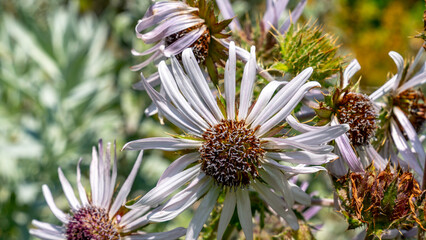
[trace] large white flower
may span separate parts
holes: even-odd
[[[392,51],[389,54],[395,62],[397,66],[398,72],[381,87],[370,95],[370,99],[374,101],[378,108],[382,108],[389,112],[390,118],[390,123],[386,125],[384,145],[381,146],[384,157],[389,158],[396,163],[401,160],[416,172],[418,177],[423,175],[425,164],[426,156],[424,148],[418,135],[418,130],[420,130],[426,118],[425,112],[426,108],[425,99],[424,95],[419,87],[426,83],[426,63],[420,60],[425,50],[421,47],[413,62],[405,62],[401,55]],[[397,157],[398,151],[402,158]],[[419,66],[421,70],[415,72]]]
[[[91,192],[87,192],[81,183],[80,160],[77,166],[77,186],[80,202],[77,198],[71,185],[59,167],[58,172],[59,177],[63,190],[71,208],[70,213],[65,213],[56,206],[54,199],[47,185],[43,185],[42,190],[47,203],[52,212],[62,223],[62,225],[57,225],[33,220],[34,229],[30,229],[30,234],[41,239],[57,240],[64,239],[80,240],[87,239],[97,239],[101,240],[112,239],[175,239],[185,234],[185,228],[177,228],[168,232],[158,233],[153,233],[135,232],[141,227],[148,224],[147,213],[152,207],[146,206],[140,209],[128,211],[124,206],[127,197],[131,189],[134,180],[142,161],[142,151],[139,155],[130,174],[113,201],[113,196],[115,192],[117,172],[117,160],[115,154],[111,173],[111,162],[110,145],[109,143],[104,157],[102,143],[100,140],[99,147],[99,155],[94,147],[90,169],[90,178]]]
[[[142,139],[127,143],[124,148],[130,150],[159,149],[167,151],[185,150],[186,154],[173,162],[162,175],[156,187],[149,192],[130,208],[135,210],[146,205],[160,204],[173,192],[189,182],[185,189],[177,193],[162,205],[161,211],[150,215],[149,219],[153,222],[171,220],[199,199],[203,199],[188,227],[186,239],[196,239],[222,191],[226,195],[218,227],[218,240],[222,237],[236,207],[241,226],[247,239],[253,239],[252,218],[249,191],[255,190],[276,213],[286,220],[292,228],[298,229],[297,219],[291,208],[295,201],[306,205],[310,205],[310,197],[297,186],[289,182],[288,178],[296,174],[317,172],[325,169],[318,165],[326,163],[336,158],[331,152],[333,147],[325,144],[347,131],[348,125],[331,126],[317,129],[297,122],[290,114],[310,88],[321,86],[316,82],[306,82],[312,72],[312,68],[308,68],[289,82],[271,81],[261,92],[256,102],[251,99],[256,77],[256,63],[254,46],[252,47],[249,60],[245,66],[238,99],[236,95],[236,62],[235,45],[230,43],[229,58],[226,63],[224,79],[224,96],[214,96],[191,50],[184,50],[182,58],[184,70],[175,58],[171,59],[172,67],[171,71],[164,62],[160,62],[158,71],[167,97],[163,97],[143,79],[142,83],[161,113],[170,121],[184,131],[185,135],[178,137],[162,137]],[[291,125],[303,134],[285,138],[275,137],[286,118],[291,119]]]

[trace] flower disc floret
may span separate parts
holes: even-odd
[[[338,107],[338,114],[339,122],[349,124],[350,129],[347,133],[349,138],[354,146],[358,146],[367,144],[368,142],[374,135],[377,127],[376,122],[376,115],[377,115],[372,102],[366,95],[359,93],[348,92],[350,93],[345,93],[339,102]]]
[[[105,209],[93,206],[89,206],[78,209],[69,220],[68,224],[66,224],[66,236],[68,240],[84,240],[88,239],[99,240],[119,240],[119,233],[116,228],[114,223],[110,219],[106,210]]]
[[[257,169],[260,165],[260,160],[263,156],[265,152],[260,146],[261,142],[255,135],[255,130],[246,127],[244,121],[228,120],[222,120],[219,124],[207,130],[203,135],[205,142],[199,150],[201,157],[201,170],[208,175],[214,178],[216,182],[220,185],[231,187],[247,186],[251,181],[251,179],[255,178],[259,175]]]

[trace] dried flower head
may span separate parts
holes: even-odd
[[[386,169],[382,171],[377,171],[372,167],[368,168],[364,174],[352,173],[335,180],[335,185],[340,201],[341,211],[346,218],[349,224],[349,229],[353,229],[361,226],[367,226],[367,234],[381,236],[382,231],[396,228],[406,230],[412,228],[417,224],[423,228],[423,226],[417,211],[424,207],[423,199],[425,192],[422,192],[412,173],[404,171],[400,168],[392,171],[389,164]]]

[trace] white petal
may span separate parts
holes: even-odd
[[[392,90],[392,88],[395,84],[397,77],[397,75],[395,75],[382,86],[374,92],[368,96],[373,101],[375,101],[383,96]]]
[[[279,18],[280,18],[281,14],[285,8],[288,3],[288,0],[267,0],[266,5],[266,10],[263,16],[261,23],[263,23],[263,27],[265,32],[268,32],[272,25],[275,28],[277,28]]]
[[[153,138],[149,138],[141,139],[129,142],[124,145],[122,149],[131,150],[137,150],[156,149],[160,149],[166,151],[173,151],[185,149],[194,149],[199,148],[202,144],[202,142],[198,141],[183,139],[174,138],[166,137],[155,137]]]
[[[281,195],[289,206],[293,206],[294,204],[294,198],[291,192],[290,186],[284,176],[283,172],[276,168],[271,166],[265,165],[263,167],[267,173],[261,174],[263,180],[269,185],[273,188],[276,193]]]
[[[81,175],[80,164],[82,160],[82,158],[80,158],[77,167],[77,185],[80,199],[83,206],[87,206],[89,203],[86,192],[81,182]]]
[[[30,228],[29,233],[35,237],[45,240],[64,240],[66,236],[62,235],[59,236],[54,233],[48,232],[44,230],[36,229],[31,229]]]
[[[220,216],[217,233],[217,238],[218,240],[222,239],[224,233],[233,215],[235,209],[236,201],[236,196],[234,191],[233,190],[229,190],[226,194],[222,210]]]
[[[307,2],[307,0],[301,0],[298,4],[293,10],[291,14],[291,17],[286,20],[280,28],[280,33],[283,34],[287,31],[289,27],[291,22],[293,22],[293,23],[297,21],[301,15],[305,6]]]
[[[160,211],[156,213],[149,217],[150,221],[155,222],[162,222],[170,220],[177,216],[193,204],[199,199],[212,187],[213,183],[212,179],[207,179],[204,174],[200,174],[187,188],[173,196],[165,205]]]
[[[150,233],[140,233],[142,234],[135,233],[131,235],[124,237],[124,239],[133,240],[170,240],[177,239],[185,235],[187,229],[180,227],[166,232]]]
[[[401,125],[403,129],[411,143],[418,156],[419,161],[420,160],[424,160],[426,156],[425,155],[425,151],[422,144],[419,139],[417,133],[409,120],[402,110],[398,107],[394,107],[393,109],[394,113]],[[423,169],[424,167],[424,161],[420,161],[422,164]]]
[[[191,49],[187,49],[183,51],[182,58],[183,63],[186,70],[189,75],[192,82],[193,82],[194,86],[204,100],[207,105],[212,112],[215,117],[219,120],[223,119],[223,116],[210,89],[204,76],[201,71],[201,70]]]
[[[132,209],[145,205],[149,205],[154,206],[160,203],[171,194],[180,187],[189,181],[197,175],[200,171],[200,164],[198,164],[165,180],[147,193],[138,201],[133,205],[129,207]]]
[[[329,145],[310,145],[301,143],[294,141],[290,141],[286,139],[278,138],[263,138],[261,139],[265,142],[262,143],[262,148],[266,149],[275,150],[287,150],[300,149],[309,151],[313,153],[323,154],[331,152],[333,149],[333,147]]]
[[[395,91],[398,87],[402,77],[404,65],[404,60],[402,56],[399,53],[392,51],[388,53],[390,54],[389,55],[394,61],[397,66],[398,71],[397,76],[397,77],[393,86],[392,85],[392,90],[394,90]]]
[[[236,119],[235,116],[235,103],[236,85],[235,81],[236,67],[236,62],[235,45],[233,41],[231,41],[229,45],[229,58],[227,62],[226,62],[224,78],[225,92],[226,105],[227,111],[227,119]]]
[[[129,211],[122,216],[120,221],[119,224],[122,227],[126,228],[126,232],[127,230],[131,231],[136,229],[129,229],[128,230],[127,225],[134,222],[143,215],[151,209],[151,206],[143,206],[143,207],[135,209],[133,209]]]
[[[190,164],[194,163],[194,162],[198,161],[200,156],[198,152],[194,152],[194,153],[185,154],[185,155],[173,161],[170,165],[163,173],[156,185],[158,186],[160,184],[171,177],[180,172],[184,169]]]
[[[107,206],[110,206],[115,189],[117,174],[117,162],[116,147],[116,143],[114,140],[114,155],[112,172],[109,183],[109,193],[107,197],[108,199]],[[108,163],[110,163],[110,150],[107,151],[109,158]]]
[[[239,220],[245,236],[247,240],[253,240],[253,227],[252,218],[251,207],[248,189],[243,189],[239,188],[236,192],[237,211],[238,213]]]
[[[185,131],[191,132],[193,134],[201,137],[202,132],[193,123],[189,121],[187,117],[184,115],[162,96],[149,85],[141,73],[142,83],[145,89],[152,100],[164,116],[175,125]]]
[[[391,118],[391,135],[394,142],[397,148],[402,156],[404,161],[408,163],[411,169],[412,168],[417,174],[422,175],[422,169],[413,153],[411,151],[403,135],[400,131],[398,126],[395,121]]]
[[[301,204],[306,206],[310,206],[311,204],[311,197],[304,191],[298,186],[292,183],[289,183],[290,187],[291,185],[291,190],[292,194],[297,202]]]
[[[228,1],[230,0],[216,0],[216,3],[220,11],[220,12],[224,19],[229,19],[233,18],[233,20],[229,26],[232,31],[237,31],[241,30],[241,26],[233,10],[230,2]]]
[[[71,207],[74,212],[80,208],[80,204],[75,195],[70,183],[69,182],[64,175],[61,169],[59,167],[58,169],[58,173],[60,181],[62,186],[63,192],[64,192],[69,204]]]
[[[98,154],[95,147],[93,147],[92,150],[92,160],[90,166],[90,179],[92,202],[95,206],[100,206],[100,183],[98,183],[102,181],[100,179],[99,168],[99,163]]]
[[[357,60],[355,58],[347,67],[344,72],[343,77],[343,88],[344,88],[349,85],[349,81],[352,76],[361,69],[361,67]]]
[[[265,164],[268,164],[277,168],[285,172],[285,173],[304,174],[314,173],[319,171],[323,171],[327,170],[323,167],[319,166],[312,166],[308,167],[303,165],[294,166],[296,167],[286,166],[282,165],[271,159],[264,158],[263,160]]]
[[[42,188],[43,194],[48,205],[52,212],[55,216],[57,218],[63,223],[65,224],[68,223],[68,215],[63,212],[58,208],[54,202],[52,195],[47,185],[43,185]]]
[[[364,172],[364,168],[360,160],[356,155],[355,153],[348,137],[345,133],[335,139],[336,145],[343,159],[348,165],[352,172]],[[337,124],[339,124],[338,120],[336,116],[334,116],[331,125],[334,126]],[[340,168],[342,167],[338,165],[336,167]],[[342,170],[344,169],[339,169]]]
[[[267,187],[260,183],[256,182],[252,184],[255,189],[259,194],[272,208],[275,211],[283,218],[284,218],[291,228],[295,229],[296,231],[299,227],[298,223],[297,218],[292,210],[288,208],[288,207],[283,200],[278,197],[267,188]]]
[[[220,192],[220,188],[217,186],[213,186],[208,192],[197,209],[192,218],[187,230],[186,239],[189,240],[196,240],[202,229],[204,224],[212,211],[217,201]]]
[[[249,108],[251,104],[251,100],[253,93],[253,89],[256,76],[256,61],[255,48],[253,45],[251,48],[250,57],[249,61],[245,64],[244,71],[241,83],[240,92],[240,102],[239,106],[238,119],[244,119],[247,117],[248,109]]]
[[[296,136],[287,138],[287,140],[291,141],[295,141],[300,143],[309,144],[322,144],[327,143],[348,131],[350,127],[349,126],[348,124],[339,124],[341,125],[336,125],[327,127],[323,129],[308,132],[297,135]]]
[[[415,76],[411,79],[403,84],[399,89],[398,87],[396,94],[399,94],[404,91],[408,89],[415,88],[422,85],[426,83],[426,71]]]
[[[173,73],[175,77],[177,85],[179,86],[179,89],[195,110],[211,125],[217,124],[217,120],[212,114],[210,110],[206,107],[201,98],[193,86],[190,79],[186,76],[181,66],[175,57],[172,57],[171,60]]]
[[[263,124],[262,124],[257,133],[259,137],[267,133],[270,129],[274,127],[280,122],[286,118],[297,105],[303,97],[306,92],[310,89],[314,87],[320,87],[321,85],[317,82],[309,82],[305,84],[299,89],[297,91],[294,95],[283,108],[279,110],[277,114],[272,117]],[[270,105],[268,104],[267,108]],[[255,126],[257,125],[252,124]]]
[[[258,116],[260,113],[266,106],[277,88],[287,83],[288,82],[282,81],[273,81],[267,84],[267,86],[263,88],[254,106],[246,120],[246,124],[251,124]]]
[[[65,237],[63,233],[65,229],[63,227],[43,222],[36,220],[32,220],[32,225],[33,225],[38,229],[30,229],[30,234],[31,234],[42,239],[64,239]]]
[[[317,154],[306,151],[297,151],[293,152],[268,152],[266,153],[266,157],[274,159],[278,161],[283,161],[291,163],[301,164],[314,165],[319,165],[327,163],[338,158],[338,156],[332,153],[326,154]]]
[[[112,218],[116,213],[121,206],[123,206],[130,191],[137,173],[142,162],[143,152],[144,151],[141,151],[129,175],[123,184],[120,190],[117,195],[115,200],[110,209],[109,213],[109,217]]]
[[[159,42],[154,46],[143,52],[139,52],[134,49],[131,50],[132,55],[137,56],[144,56],[150,54],[151,54],[157,51],[163,46],[164,46],[164,42],[162,41]]]
[[[159,63],[158,69],[162,82],[162,86],[163,86],[168,96],[177,108],[182,111],[185,116],[187,116],[190,121],[200,129],[204,132],[209,126],[200,116],[199,114],[195,112],[183,96],[179,90],[174,78],[164,61]]]
[[[290,115],[286,118],[286,122],[295,130],[299,132],[303,133],[311,131],[322,130],[324,130],[329,127],[327,126],[313,126],[306,124],[300,123],[296,118],[291,115]]]
[[[409,78],[413,77],[413,73],[417,66],[425,51],[426,50],[422,47],[420,47],[414,60],[410,65],[407,71],[406,77],[407,76]]]

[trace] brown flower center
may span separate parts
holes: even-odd
[[[81,208],[73,214],[68,223],[65,227],[66,229],[66,238],[69,240],[85,240],[89,239],[96,240],[116,240],[120,239],[119,234],[116,228],[114,223],[109,219],[108,213],[105,209],[91,206]]]
[[[226,120],[222,120],[220,123],[206,131],[203,135],[205,141],[203,145],[199,150],[201,157],[202,171],[208,175],[214,178],[217,183],[224,186],[233,187],[246,186],[250,183],[252,179],[257,177],[258,173],[257,169],[260,165],[260,160],[263,156],[265,151],[260,147],[260,141],[255,135],[255,129],[246,128],[244,121]]]
[[[210,42],[210,33],[208,29],[206,29],[202,34],[193,44],[189,46],[192,50],[196,58],[198,63],[203,63],[206,59],[208,55],[209,46]],[[165,38],[165,47],[166,47],[172,44],[190,32],[198,28],[202,28],[203,24],[201,24],[188,28],[176,33],[169,36]],[[181,60],[181,53],[180,53],[176,55],[177,60]]]
[[[349,138],[354,146],[358,146],[367,144],[370,139],[374,136],[376,128],[376,112],[370,99],[366,96],[362,94],[349,92],[345,94],[341,99],[338,104],[338,116],[340,123],[345,123],[350,125],[350,129],[347,133]]]

